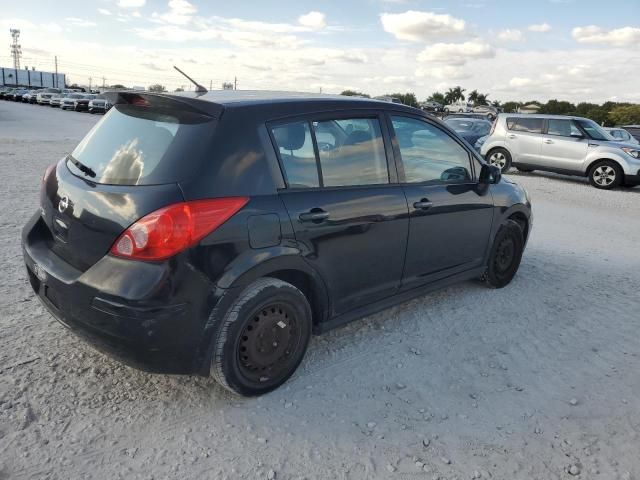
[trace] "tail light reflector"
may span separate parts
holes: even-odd
[[[128,228],[120,235],[111,248],[110,253],[116,256],[138,260],[163,260],[197,244],[200,240],[218,228],[242,208],[248,201],[248,197],[226,197],[177,203],[157,210],[143,217]]]

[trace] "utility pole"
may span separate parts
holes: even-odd
[[[234,90],[237,90],[237,76],[234,76]]]
[[[57,56],[54,56],[55,68],[55,82],[57,88],[58,86],[58,67]]]
[[[13,57],[14,67],[16,70],[20,69],[20,58],[22,53],[21,49],[21,45],[18,43],[20,34],[20,29],[10,29],[10,33],[12,37],[12,44],[10,45],[11,49],[11,53]]]
[[[105,88],[105,84],[106,80],[104,76],[102,78],[102,87]]]
[[[92,77],[87,78],[89,79],[89,89],[91,92],[92,86]]]
[[[212,90],[212,80],[210,80],[210,86],[209,90]]]

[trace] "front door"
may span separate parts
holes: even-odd
[[[279,193],[288,211],[298,243],[305,258],[323,278],[330,293],[332,317],[394,293],[399,289],[408,233],[407,205],[402,187],[391,183],[388,156],[391,160],[390,149],[385,148],[380,119],[375,114],[356,118],[319,118],[272,125],[271,129],[288,187]]]
[[[493,200],[489,190],[478,188],[472,161],[476,162],[460,141],[439,126],[420,118],[392,115],[391,121],[397,145],[396,154],[399,158],[402,171],[398,173],[407,198],[410,218],[407,251],[403,276],[403,288],[407,289],[477,267],[482,266],[487,250],[493,215]]]
[[[582,172],[588,148],[588,140],[584,138],[582,133],[572,120],[568,119],[547,119],[547,132],[543,137],[540,158],[537,164],[543,167],[547,167],[551,169],[558,169],[570,171]]]

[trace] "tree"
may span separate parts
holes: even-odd
[[[340,95],[349,96],[355,96],[359,97],[370,98],[370,95],[360,92],[354,90],[350,90],[348,89],[343,91]]]
[[[111,86],[111,88],[116,89],[123,89],[127,88],[123,85],[119,84],[115,84]]]
[[[608,115],[608,119],[615,125],[640,124],[640,105],[620,105],[615,107],[610,111]]]
[[[445,103],[447,104],[451,104],[455,103],[460,100],[465,101],[465,96],[463,92],[467,90],[461,88],[459,85],[453,88],[449,88],[444,97]]]
[[[543,114],[564,115],[568,115],[571,113],[576,111],[576,106],[570,102],[564,101],[559,101],[555,99],[551,99],[545,104],[540,107],[539,113]]]
[[[501,102],[497,100],[495,100],[491,102],[491,105],[496,108],[501,108]]]
[[[398,99],[405,105],[411,106],[419,109],[419,104],[416,97],[414,93],[409,92],[407,93],[395,93],[387,95],[388,96],[393,97]]]
[[[148,90],[151,92],[167,92],[166,87],[160,84],[149,85]]]
[[[488,105],[488,98],[489,94],[478,94],[475,103],[477,105]]]
[[[174,92],[184,92],[184,88],[180,87],[179,87],[175,89]]]
[[[506,113],[515,113],[522,104],[519,102],[510,101],[503,104],[502,105],[503,111]]]
[[[443,93],[439,92],[433,92],[427,99],[427,101],[432,102],[436,102],[441,104],[444,105],[445,101],[445,96]]]

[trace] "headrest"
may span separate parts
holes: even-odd
[[[274,134],[278,147],[291,151],[300,149],[304,145],[306,134],[304,123],[295,123],[274,128]]]
[[[345,140],[344,145],[354,145],[366,142],[371,140],[371,136],[368,132],[361,130],[355,130],[351,132]]]

